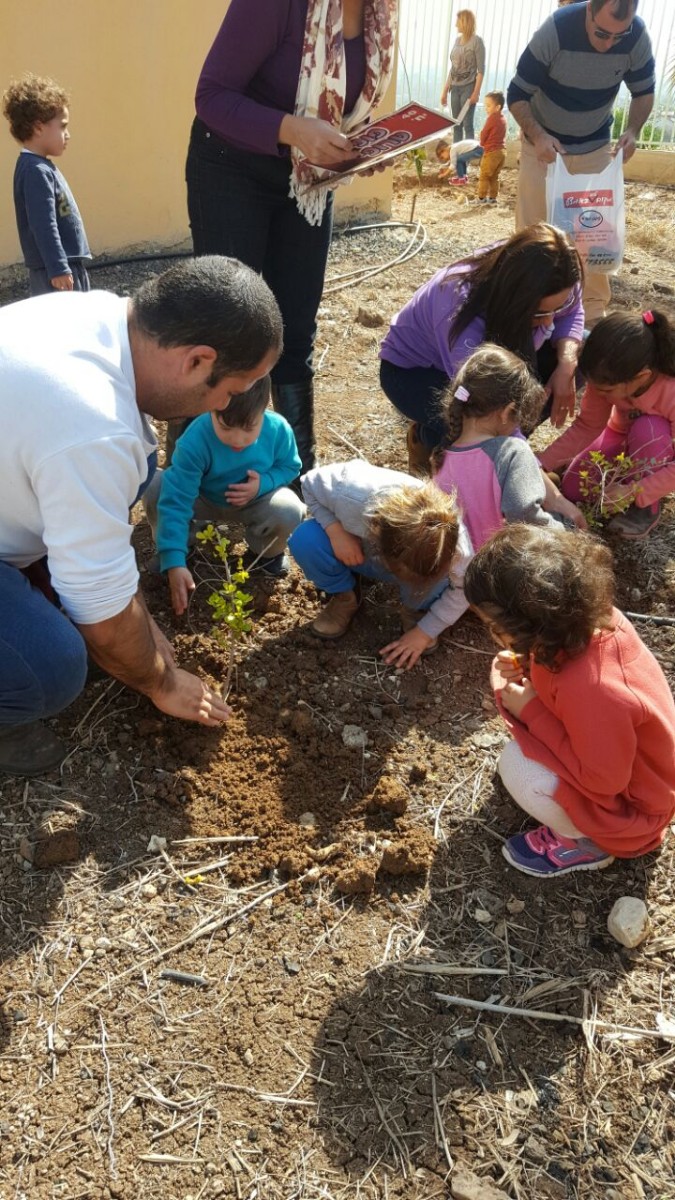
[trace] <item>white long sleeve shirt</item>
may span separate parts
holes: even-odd
[[[356,459],[312,469],[301,480],[303,496],[310,515],[324,528],[337,520],[350,533],[362,539],[367,535],[367,527],[363,516],[364,508],[377,492],[405,485],[422,487],[424,481],[394,470],[378,467],[361,460]],[[417,624],[430,637],[435,638],[446,628],[454,624],[469,606],[463,590],[463,577],[474,551],[465,524],[460,519],[458,542],[447,586]]]
[[[52,581],[67,614],[76,622],[87,625],[115,616],[125,608],[138,588],[138,573],[132,546],[128,512],[148,474],[148,457],[157,447],[150,423],[138,409],[127,324],[128,301],[107,292],[95,291],[41,296],[0,309],[0,560],[21,568],[47,555]]]

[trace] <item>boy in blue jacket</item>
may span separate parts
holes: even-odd
[[[285,418],[267,408],[270,395],[270,380],[268,375],[244,393],[233,396],[227,408],[202,415],[190,423],[177,442],[169,468],[157,473],[143,500],[158,550],[160,570],[167,573],[173,609],[178,616],[185,610],[194,582],[186,564],[192,518],[217,524],[243,524],[249,548],[249,562],[257,559],[256,568],[273,579],[288,574],[289,565],[285,550],[288,537],[305,516],[305,506],[288,484],[297,478],[301,465],[293,432]]]
[[[3,112],[9,122],[12,135],[22,146],[14,173],[14,200],[19,237],[24,260],[29,272],[30,296],[59,291],[89,291],[89,278],[84,264],[91,256],[81,216],[71,191],[64,177],[50,159],[63,154],[69,142],[69,96],[53,80],[28,74],[20,81],[11,85],[3,95]]]

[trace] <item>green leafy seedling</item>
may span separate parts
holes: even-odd
[[[243,567],[242,558],[237,558],[235,571],[231,571],[228,556],[230,541],[212,523],[196,534],[197,540],[204,548],[208,548],[215,559],[223,566],[225,577],[219,587],[215,588],[207,598],[207,602],[211,608],[216,640],[229,651],[228,671],[224,684],[224,698],[229,694],[235,658],[235,645],[253,628],[250,616],[253,597],[243,588],[250,575]]]
[[[588,457],[588,466],[579,472],[579,487],[582,498],[580,506],[591,529],[600,529],[612,517],[627,510],[631,505],[640,489],[636,477],[643,473],[647,464],[636,461],[622,452],[614,458],[608,458],[600,451],[591,451]],[[614,484],[634,482],[636,487],[632,493],[619,500],[609,500],[608,492]]]

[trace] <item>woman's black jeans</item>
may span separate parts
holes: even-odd
[[[312,356],[316,327],[316,316],[322,293],[332,228],[332,193],[320,226],[311,226],[298,210],[295,200],[289,196],[290,158],[285,156],[275,157],[236,150],[217,137],[197,118],[193,123],[186,167],[189,216],[195,255],[216,254],[236,257],[263,275],[279,304],[284,324],[284,353],[271,373],[275,385],[309,381],[312,377]]]
[[[385,394],[397,410],[409,420],[417,423],[420,440],[430,451],[442,442],[445,430],[442,414],[441,397],[450,382],[448,375],[442,370],[432,367],[401,368],[382,358],[380,365],[380,384]],[[537,353],[535,374],[542,383],[547,382],[557,363],[555,348],[547,340]],[[551,414],[552,401],[549,397],[544,406],[536,424],[542,424]],[[527,430],[525,435],[529,436],[532,430]]]

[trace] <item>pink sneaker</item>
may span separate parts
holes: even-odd
[[[462,186],[468,183],[468,177],[453,176],[449,181],[450,185],[455,186]]]
[[[610,866],[615,857],[600,849],[588,838],[574,839],[556,835],[548,826],[541,826],[524,834],[516,835],[506,841],[502,848],[503,855],[512,866],[527,874],[540,877],[566,874],[578,870],[598,870]]]

